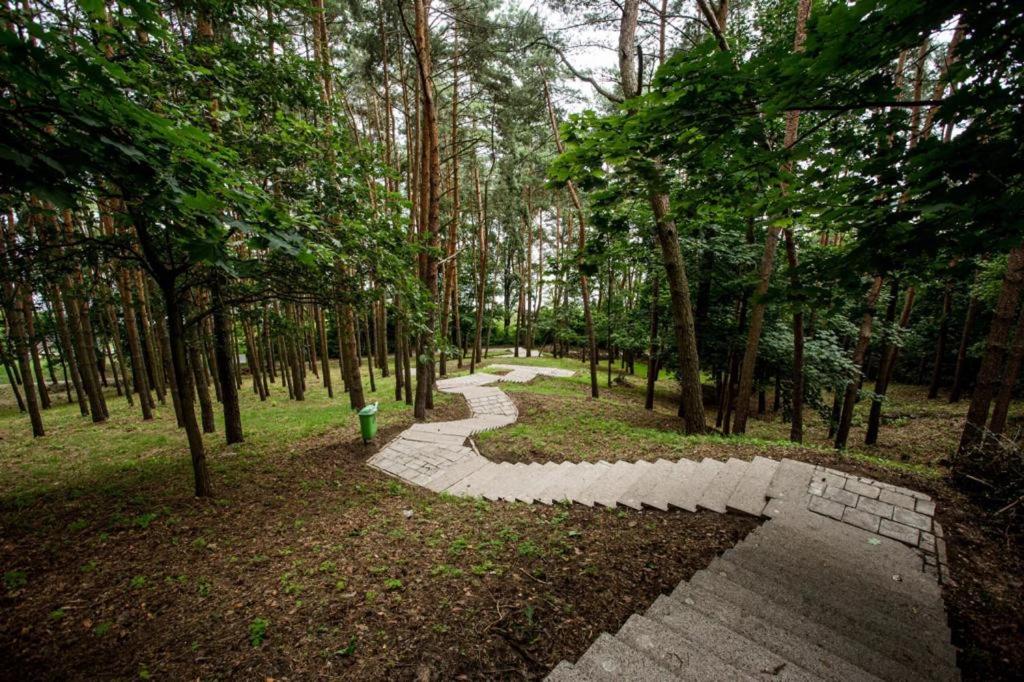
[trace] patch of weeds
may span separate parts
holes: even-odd
[[[282,587],[282,591],[286,594],[294,596],[300,595],[305,587],[295,580],[295,576],[290,572],[287,572],[281,576],[280,583]]]
[[[83,573],[91,573],[95,571],[97,567],[97,563],[95,560],[91,560],[80,567],[80,571]]]
[[[344,591],[348,586],[348,581],[343,578],[336,581],[334,586],[335,590],[340,591]]]
[[[52,621],[60,621],[65,617],[66,613],[63,608],[59,608],[52,611],[48,614],[48,618]]]
[[[495,564],[490,560],[488,559],[480,563],[471,566],[471,572],[476,575],[481,576],[490,573],[498,573],[495,569]]]
[[[508,543],[513,543],[518,542],[519,536],[512,528],[506,527],[500,530],[498,535],[501,540]]]
[[[452,578],[461,577],[463,573],[462,569],[448,564],[441,564],[434,567],[431,571],[431,576],[440,576]]]
[[[89,524],[87,520],[83,518],[79,518],[67,525],[70,532],[78,532],[85,529]]]
[[[208,542],[204,537],[200,536],[191,543],[193,548],[200,549],[204,549],[208,546]]]
[[[211,583],[204,578],[199,580],[197,584],[197,591],[200,597],[204,598],[209,596],[212,588]]]
[[[256,648],[260,647],[264,643],[269,625],[269,620],[262,618],[256,618],[249,624],[249,639],[252,647]]]
[[[147,680],[151,678],[151,674],[147,667],[143,664],[140,664],[138,671],[138,677],[143,680]]]
[[[394,591],[401,590],[403,586],[402,580],[392,578],[385,580],[384,585],[386,591]]]
[[[365,593],[365,601],[367,604],[371,604],[375,602],[377,598],[378,594],[375,590],[367,590]]]
[[[394,539],[403,539],[407,536],[403,529],[397,528],[388,532],[388,537]]]
[[[3,582],[5,587],[8,591],[13,592],[24,587],[27,583],[27,575],[24,571],[18,570],[12,570],[4,573],[3,578]]]
[[[387,482],[387,491],[389,495],[396,496],[403,496],[406,492],[405,487],[398,482],[393,480]]]
[[[543,552],[541,548],[531,541],[527,540],[518,545],[517,552],[520,557],[537,557],[542,556]]]
[[[319,565],[318,570],[324,573],[332,573],[336,571],[336,566],[335,562],[329,560],[325,560]]]
[[[380,575],[387,572],[388,568],[385,566],[373,566],[368,569],[372,575]]]
[[[141,529],[147,529],[152,522],[158,517],[158,513],[154,512],[139,515],[132,520],[132,525],[133,525]]]
[[[136,575],[131,578],[130,583],[130,587],[134,589],[139,589],[145,586],[147,581],[146,577],[143,575]]]
[[[558,525],[563,523],[569,518],[569,514],[568,510],[563,510],[555,514],[549,522],[554,525]]]
[[[486,555],[494,555],[501,551],[504,548],[505,544],[502,540],[494,539],[493,540],[489,540],[479,543],[477,547],[478,551]]]
[[[94,633],[98,636],[103,636],[109,633],[113,626],[113,623],[110,621],[104,621],[96,625],[94,629]]]
[[[432,630],[436,633],[442,634],[446,633],[451,629],[446,625],[441,623],[437,623],[432,626]]]
[[[448,553],[452,555],[461,555],[469,546],[469,542],[465,538],[461,536],[453,540],[448,549]]]
[[[357,646],[357,638],[353,635],[346,646],[334,652],[336,656],[343,657],[349,657],[355,653]]]

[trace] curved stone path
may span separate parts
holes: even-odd
[[[743,541],[640,614],[633,615],[615,635],[602,634],[576,663],[563,662],[550,673],[548,680],[818,680],[959,680],[941,593],[941,582],[948,581],[942,527],[933,520],[935,503],[922,493],[789,459],[675,461],[519,464],[494,463],[478,454],[470,436],[516,422],[516,405],[494,384],[502,381],[527,382],[538,376],[565,377],[574,374],[566,370],[527,365],[490,365],[488,369],[509,370],[505,376],[481,373],[438,381],[439,390],[465,396],[472,415],[469,419],[413,425],[375,454],[367,463],[387,473],[438,492],[498,500],[669,509],[732,511],[770,518]]]

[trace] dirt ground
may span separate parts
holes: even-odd
[[[373,451],[346,432],[333,432],[256,457],[217,453],[211,463],[220,473],[216,500],[200,501],[190,496],[185,467],[168,478],[134,486],[84,490],[60,487],[45,495],[5,499],[0,510],[0,564],[5,575],[0,597],[0,678],[14,680],[119,678],[208,679],[538,679],[561,659],[578,657],[601,631],[610,631],[744,537],[757,522],[732,515],[618,511],[463,501],[404,486],[362,464]],[[434,419],[464,417],[465,405],[455,401],[440,408]],[[395,422],[377,441],[383,443],[404,425]]]
[[[654,412],[642,410],[642,382],[631,378],[610,390],[602,384],[602,398],[591,400],[587,386],[538,382],[511,393],[520,411],[520,421],[510,428],[486,434],[478,445],[483,455],[502,461],[628,460],[687,457],[693,459],[765,456],[778,459],[786,457],[824,465],[931,493],[938,503],[938,518],[946,532],[951,570],[955,583],[944,587],[954,644],[960,649],[959,660],[964,679],[983,680],[1018,679],[1024,662],[1024,534],[1018,519],[981,508],[951,484],[946,466],[960,432],[967,405],[927,400],[922,388],[898,386],[877,446],[859,446],[863,433],[859,405],[849,453],[840,454],[828,446],[825,426],[813,422],[818,416],[808,413],[807,447],[798,447],[785,441],[789,428],[773,415],[766,415],[751,422],[747,438],[684,437],[669,394],[661,393]]]

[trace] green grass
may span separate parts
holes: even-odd
[[[4,445],[0,454],[0,500],[17,505],[31,501],[37,495],[61,489],[74,496],[76,490],[106,488],[111,492],[129,488],[142,479],[159,480],[162,476],[178,485],[191,485],[190,461],[184,431],[177,429],[169,394],[165,406],[158,405],[153,421],[143,422],[138,405],[129,408],[125,399],[109,391],[106,396],[111,418],[104,424],[94,424],[89,417],[82,417],[77,406],[67,404],[62,394],[53,393],[54,406],[42,414],[47,436],[32,439],[27,416],[19,413],[11,402],[12,396],[0,388],[0,440]],[[268,451],[297,446],[303,440],[334,430],[358,435],[358,418],[349,408],[348,397],[341,388],[340,372],[336,366],[331,371],[336,393],[331,400],[317,378],[308,374],[306,399],[300,402],[287,399],[287,390],[279,383],[271,385],[271,398],[261,403],[246,379],[240,395],[245,442],[230,448],[236,458],[218,457],[227,450],[223,438],[223,422],[219,404],[214,403],[217,431],[204,436],[213,471],[227,477]],[[377,391],[371,394],[363,366],[365,399],[381,403],[377,421],[381,428],[409,414],[410,407],[394,400],[394,377],[383,379],[377,374]],[[439,404],[451,399],[438,393],[434,399]]]

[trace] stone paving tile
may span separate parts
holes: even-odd
[[[808,508],[815,512],[832,518],[838,520],[842,520],[843,513],[846,508],[841,504],[825,498],[817,496],[812,496]]]
[[[856,494],[845,490],[839,487],[829,484],[826,488],[823,494],[824,497],[847,506],[856,506],[858,497]]]
[[[917,499],[915,510],[917,512],[929,516],[934,516],[936,504],[933,500]]]
[[[930,517],[915,512],[900,508],[896,508],[893,517],[894,521],[925,531],[930,531],[932,528],[932,522]]]
[[[909,526],[891,521],[887,519],[882,519],[879,528],[878,532],[882,535],[898,540],[912,546],[918,544],[920,531]]]
[[[879,497],[881,501],[900,507],[907,509],[913,509],[916,501],[912,496],[907,495],[891,490],[883,489]]]
[[[894,509],[893,505],[874,499],[866,497],[859,497],[857,504],[858,508],[885,519],[891,519],[893,514]]]
[[[878,532],[880,520],[879,517],[862,510],[850,507],[848,507],[843,511],[842,522],[873,532]]]
[[[878,498],[881,490],[875,486],[851,478],[847,482],[845,488],[848,491],[866,498]]]

